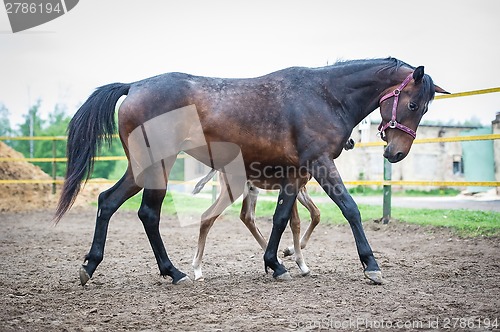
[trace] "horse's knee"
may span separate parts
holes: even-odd
[[[215,221],[215,218],[211,218],[207,219],[203,219],[200,224],[200,234],[208,233],[208,232],[211,228],[213,225]]]
[[[300,219],[295,217],[292,217],[290,220],[290,227],[292,231],[292,232],[296,232],[296,233],[300,234]]]
[[[311,222],[315,225],[319,224],[321,215],[319,209],[314,209],[312,213],[311,214]]]
[[[143,222],[144,226],[149,226],[158,224],[160,218],[157,212],[148,206],[146,205],[142,205],[138,211],[138,215],[139,219]]]
[[[342,211],[344,216],[348,221],[350,224],[355,223],[361,222],[361,217],[360,212],[356,205],[355,204],[352,206],[347,208],[343,211]]]
[[[345,194],[340,197],[339,196],[336,202],[337,206],[341,209],[341,211],[344,216],[349,222],[349,223],[362,220],[361,219],[359,209],[356,203],[349,194]]]

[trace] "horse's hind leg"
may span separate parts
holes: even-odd
[[[142,222],[153,251],[162,277],[171,276],[173,284],[179,284],[186,281],[189,281],[189,277],[174,267],[168,256],[159,231],[159,226],[161,206],[166,193],[166,189],[144,189],[142,202],[138,213],[139,217]]]
[[[203,281],[204,279],[202,272],[202,260],[208,234],[215,221],[228,206],[232,204],[232,200],[228,198],[228,186],[227,181],[232,179],[230,175],[225,175],[219,174],[219,180],[221,191],[215,202],[213,203],[211,207],[204,212],[201,218],[200,230],[199,234],[198,245],[192,264],[194,271],[196,281]]]
[[[109,221],[111,217],[122,204],[129,198],[138,193],[141,189],[135,182],[130,168],[128,168],[124,176],[111,188],[101,193],[98,200],[98,209],[94,236],[91,248],[85,258],[86,264],[82,265],[80,272],[80,281],[82,285],[85,285],[86,283],[92,276],[97,267],[103,259],[103,256]]]
[[[213,214],[213,211],[219,211],[223,210],[231,204],[226,200],[221,198],[223,195],[219,195],[217,199],[214,203],[208,210],[204,212],[201,218],[200,230],[199,234],[198,245],[192,264],[196,281],[203,281],[204,279],[202,271],[202,261],[207,238],[208,234],[216,219],[219,217],[220,213]]]
[[[297,206],[297,202],[295,202],[291,212],[290,221],[290,226],[292,231],[294,251],[295,255],[295,261],[301,271],[301,276],[306,276],[310,274],[310,271],[308,267],[305,263],[302,253],[300,242],[300,218],[298,212]]]
[[[258,196],[259,190],[255,187],[248,183],[248,194],[243,200],[240,214],[240,218],[245,225],[249,230],[264,251],[266,250],[267,246],[267,242],[258,228],[255,223],[255,216],[256,204]]]
[[[265,252],[267,245],[267,241],[262,234],[255,222],[256,214],[255,216],[256,206],[257,200],[259,192],[258,188],[254,186],[247,182],[248,191],[248,195],[243,199],[242,206],[240,214],[240,218],[245,225]],[[282,263],[281,259],[278,256],[278,261],[281,265]]]
[[[309,240],[315,228],[320,222],[320,211],[314,203],[308,193],[305,186],[299,192],[299,194],[297,198],[303,206],[307,208],[310,214],[311,222],[308,227],[306,231],[300,240],[300,248],[303,249],[306,247]],[[284,250],[284,256],[289,256],[294,255],[295,251],[294,246],[290,246]]]

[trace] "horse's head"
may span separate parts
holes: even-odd
[[[427,111],[430,103],[433,99],[436,92],[441,93],[449,93],[434,84],[430,76],[424,74],[424,67],[420,66],[410,73],[402,83],[394,89],[382,96],[379,103],[382,117],[382,121],[379,127],[379,132],[382,139],[388,143],[385,149],[384,156],[392,163],[398,162],[405,158],[409,151],[416,136],[416,131],[422,117]]]

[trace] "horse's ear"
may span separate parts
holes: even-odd
[[[448,92],[440,87],[436,85],[434,85],[435,91],[436,93],[449,94],[451,93],[449,92]]]
[[[416,68],[413,73],[413,78],[416,83],[422,82],[421,81],[424,75],[424,66],[420,66]]]

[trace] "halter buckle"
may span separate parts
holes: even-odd
[[[395,95],[393,96],[398,96],[401,92],[401,90],[399,89],[395,89],[393,93]]]
[[[393,128],[392,129],[396,128],[397,124],[398,123],[394,120],[390,120],[392,121],[389,121],[389,128]]]

